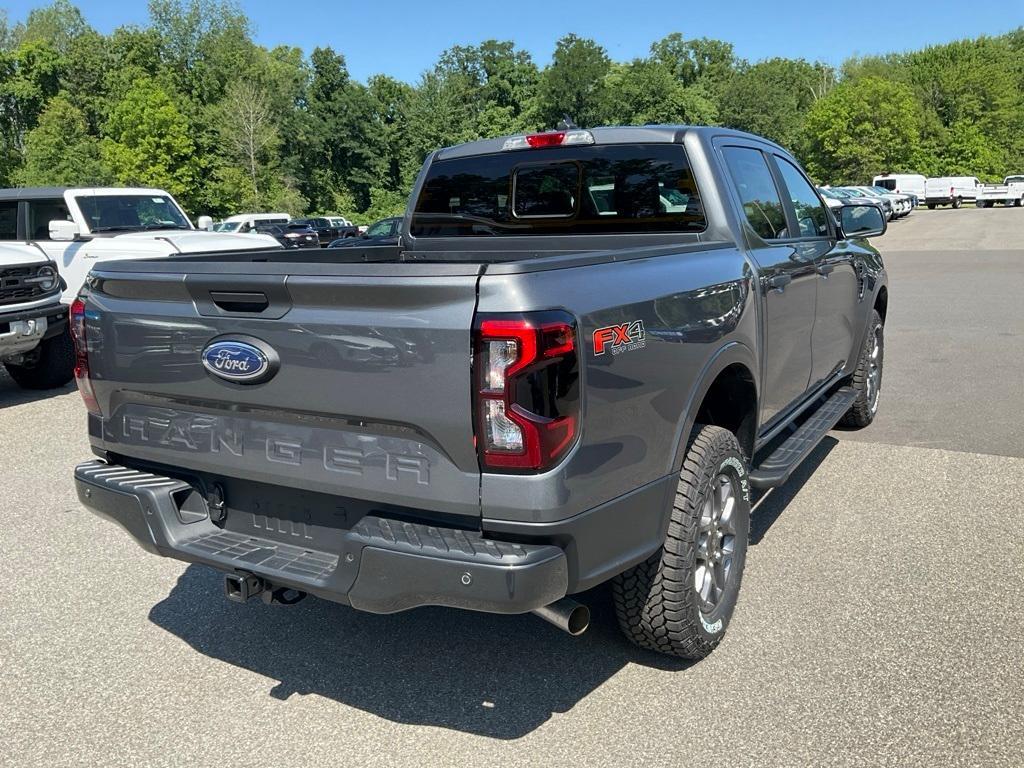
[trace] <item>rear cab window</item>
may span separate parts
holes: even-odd
[[[787,238],[788,234],[785,211],[779,191],[765,157],[761,151],[752,147],[726,146],[721,149],[731,178],[738,192],[747,223],[762,240],[775,240]]]
[[[431,165],[416,202],[411,221],[411,235],[415,238],[443,237],[655,233],[693,233],[705,231],[707,224],[700,197],[684,148],[676,143],[575,146],[515,151],[437,161]]]

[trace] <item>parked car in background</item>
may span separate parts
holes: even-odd
[[[213,226],[213,231],[224,232],[246,233],[254,231],[258,224],[287,224],[290,220],[290,215],[286,213],[249,213],[233,215],[227,218]]]
[[[925,203],[930,210],[938,206],[948,205],[955,209],[960,208],[965,201],[975,201],[982,184],[977,177],[942,177],[928,178],[926,182]]]
[[[328,245],[332,248],[343,247],[357,247],[373,245],[397,245],[402,219],[401,217],[391,217],[379,221],[369,226],[365,232],[356,237],[339,238]]]
[[[873,178],[872,186],[882,188],[895,193],[910,195],[921,201],[925,198],[925,192],[926,176],[919,174],[883,174]]]
[[[255,231],[260,234],[265,234],[273,237],[286,248],[320,248],[320,243],[317,234],[312,228],[301,225],[294,225],[268,224],[264,223],[256,225]]]
[[[1013,175],[1005,177],[1002,184],[986,184],[977,192],[976,206],[986,208],[991,207],[998,203],[1008,206],[1024,206],[1024,175]]]
[[[358,235],[358,228],[351,221],[344,217],[326,217],[332,226],[342,230],[349,229],[353,229]]]
[[[359,232],[355,226],[342,224],[343,220],[335,218],[339,225],[332,224],[332,218],[326,217],[312,217],[292,220],[291,224],[309,226],[317,233],[320,245],[325,246],[340,238],[355,238]]]
[[[917,206],[919,202],[917,195],[911,193],[897,192],[892,191],[885,187],[873,185],[868,188],[886,196],[896,196],[902,202],[906,204],[907,210],[905,215],[909,215]]]
[[[892,205],[894,219],[902,218],[910,214],[914,206],[913,200],[910,196],[891,192],[885,188],[869,186],[854,186],[849,189],[860,192],[869,197],[876,197],[889,200]]]
[[[850,203],[858,203],[867,202],[878,207],[882,210],[884,216],[887,221],[892,220],[894,216],[894,210],[892,202],[887,198],[877,195],[867,195],[861,191],[845,187],[829,187],[833,192]]]

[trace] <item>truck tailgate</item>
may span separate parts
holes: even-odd
[[[86,326],[93,384],[103,416],[92,438],[102,448],[121,455],[205,473],[462,516],[479,517],[479,468],[474,443],[471,401],[471,331],[480,269],[477,265],[385,264],[222,264],[184,260],[96,268],[87,301]],[[256,339],[280,359],[275,375],[257,384],[224,380],[203,365],[204,352],[213,340]]]

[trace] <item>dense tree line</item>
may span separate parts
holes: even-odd
[[[988,178],[1024,172],[1024,28],[1002,36],[960,41],[905,54],[851,59],[838,69],[799,59],[776,58],[753,63],[738,58],[729,42],[671,34],[652,44],[648,57],[617,63],[595,41],[571,35],[559,40],[550,62],[542,67],[512,42],[491,40],[450,49],[413,85],[379,74],[362,83],[350,77],[343,54],[330,49],[265,48],[253,42],[249,20],[231,0],[150,0],[148,27],[125,26],[106,36],[93,30],[70,0],[56,0],[14,26],[0,13],[0,185],[146,184],[169,189],[193,212],[217,215],[252,209],[343,213],[362,222],[400,211],[424,156],[434,148],[483,137],[554,127],[565,115],[582,125],[664,123],[721,124],[760,133],[795,151],[820,182],[858,183],[881,171],[979,175]]]

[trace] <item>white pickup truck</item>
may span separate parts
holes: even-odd
[[[985,184],[979,190],[976,200],[977,207],[992,208],[996,203],[1000,203],[1008,207],[1012,205],[1018,207],[1024,205],[1024,175],[1006,176],[1002,184]]]
[[[63,284],[54,264],[40,248],[27,244],[2,244],[0,248],[0,361],[18,385],[30,389],[47,389],[64,385],[71,379],[74,365],[74,350],[67,332],[68,318],[66,308],[59,302]]]
[[[80,289],[90,269],[98,262],[132,258],[148,258],[184,254],[282,247],[275,239],[267,235],[211,232],[196,228],[172,196],[161,189],[127,188],[0,188],[0,245],[6,242],[32,243],[54,262],[66,285],[62,298],[64,305],[70,304]]]

